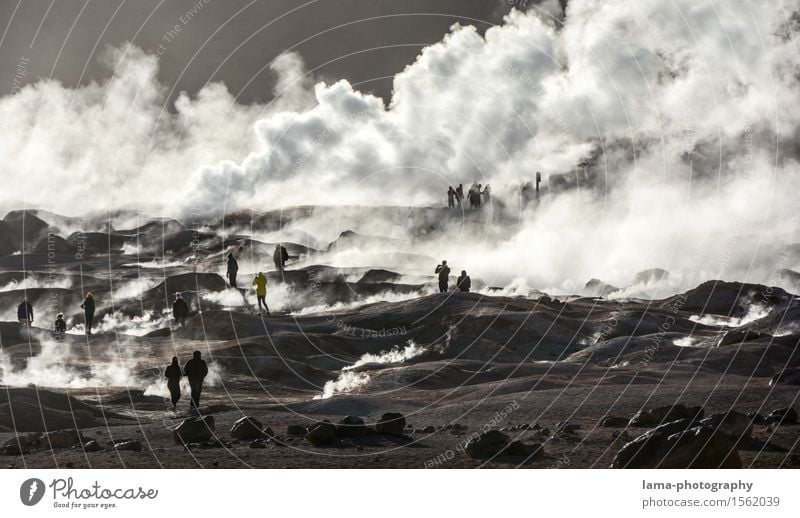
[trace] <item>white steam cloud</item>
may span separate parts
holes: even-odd
[[[440,42],[423,49],[416,61],[395,77],[390,103],[356,90],[346,81],[313,84],[298,56],[288,53],[270,65],[278,77],[275,102],[268,106],[239,106],[221,83],[210,84],[193,98],[181,94],[171,114],[162,109],[166,89],[156,81],[158,59],[131,46],[111,51],[107,58],[115,73],[109,81],[72,90],[47,79],[22,88],[16,96],[0,99],[2,174],[9,188],[0,193],[0,206],[36,205],[71,212],[76,198],[89,208],[154,206],[160,214],[214,214],[249,206],[311,204],[414,205],[443,202],[447,186],[476,181],[493,187],[492,215],[513,219],[513,232],[498,233],[489,225],[484,236],[470,237],[450,231],[447,239],[425,245],[430,256],[445,257],[491,285],[505,285],[517,276],[544,291],[576,293],[591,276],[624,287],[638,270],[659,266],[687,282],[671,288],[678,291],[707,278],[765,281],[776,269],[776,247],[795,241],[800,175],[793,143],[800,129],[800,112],[793,109],[798,89],[798,50],[791,29],[800,1],[724,2],[685,0],[570,0],[562,26],[534,10],[511,13],[502,25],[481,34],[473,27],[455,26]],[[522,209],[517,189],[538,171],[545,175],[543,202],[535,209]]]
[[[369,373],[353,371],[357,367],[372,364],[396,364],[405,362],[424,353],[427,349],[416,344],[413,340],[409,340],[404,348],[396,347],[388,351],[377,354],[366,353],[352,365],[343,368],[336,380],[331,380],[325,383],[322,394],[314,396],[314,400],[328,399],[336,395],[351,392],[367,384],[370,379]]]

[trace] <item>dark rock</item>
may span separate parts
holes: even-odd
[[[95,440],[90,440],[84,444],[82,450],[88,453],[101,451],[105,448],[101,445]]]
[[[421,433],[427,434],[431,434],[436,432],[436,430],[435,426],[431,425],[427,425],[421,429]]]
[[[762,415],[756,412],[750,412],[746,414],[749,419],[751,420],[752,424],[757,425],[766,425],[765,417]]]
[[[305,426],[296,424],[292,424],[287,426],[287,435],[292,436],[299,437],[303,437],[307,434],[307,430]]]
[[[542,456],[544,452],[542,445],[537,443],[527,444],[518,441],[511,441],[508,445],[501,453],[501,455],[516,456],[525,457],[531,459]]]
[[[265,434],[262,423],[253,417],[246,416],[237,420],[231,427],[230,434],[232,438],[242,440],[253,440],[263,438]]]
[[[622,417],[612,416],[604,416],[599,424],[603,427],[616,428],[622,428],[627,427],[629,423],[628,419]]]
[[[311,443],[316,446],[323,446],[331,444],[336,440],[336,427],[332,424],[326,421],[325,421],[309,426],[307,434],[305,438]]]
[[[499,455],[502,450],[509,444],[509,437],[505,434],[497,430],[490,430],[470,439],[467,443],[465,450],[468,456],[472,458],[481,459],[490,458]]]
[[[700,420],[699,424],[717,431],[730,439],[737,440],[749,438],[752,432],[752,419],[743,413],[733,411],[722,414],[716,414],[704,419]]]
[[[173,432],[173,437],[176,443],[180,444],[197,443],[208,441],[213,437],[215,428],[215,422],[213,416],[206,416],[202,417],[193,417],[185,420],[176,427]]]
[[[704,412],[700,406],[688,407],[682,404],[677,404],[653,408],[653,409],[640,411],[629,421],[629,426],[636,427],[651,427],[677,420],[684,419],[702,419]]]
[[[396,413],[384,413],[375,426],[375,429],[378,434],[398,437],[402,437],[405,427],[405,419],[402,414]]]
[[[779,424],[788,425],[797,424],[798,420],[798,413],[793,408],[789,407],[775,410],[766,417],[765,422],[769,424]]]
[[[574,424],[567,422],[560,422],[555,425],[555,433],[564,434],[575,434],[581,427],[580,425]]]
[[[742,466],[741,460],[730,439],[708,427],[698,426],[690,419],[683,419],[665,424],[649,431],[623,446],[612,462],[612,468],[638,468],[642,469],[663,468],[669,469],[704,468],[710,469],[721,468],[738,468]]]
[[[761,339],[770,339],[773,337],[766,333],[759,332],[749,328],[737,329],[726,332],[718,344],[720,347],[735,344]]]
[[[77,444],[79,445],[84,443],[86,439],[76,430],[60,430],[42,434],[37,441],[37,446],[46,449],[69,449]]]
[[[342,437],[360,437],[365,435],[368,433],[367,428],[362,418],[355,416],[346,416],[336,425],[336,433]]]
[[[772,377],[769,383],[770,387],[771,386],[782,384],[791,385],[800,385],[800,368],[788,368],[783,370],[779,373]]]
[[[115,444],[114,449],[118,451],[134,451],[138,452],[142,451],[142,443],[137,440],[131,440],[127,441],[121,442]]]
[[[263,439],[258,439],[249,443],[249,447],[255,449],[262,449],[266,448],[266,441]]]

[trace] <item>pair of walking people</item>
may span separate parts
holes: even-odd
[[[199,412],[199,406],[204,378],[208,375],[208,367],[205,361],[201,359],[201,351],[194,351],[193,358],[187,362],[182,371],[177,357],[172,357],[172,363],[165,369],[165,376],[167,379],[167,385],[170,393],[173,411],[175,411],[181,396],[180,380],[185,375],[189,381],[191,397],[190,403],[192,408]]]

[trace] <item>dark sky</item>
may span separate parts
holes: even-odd
[[[240,103],[269,100],[274,77],[269,71],[258,72],[273,58],[284,50],[295,46],[311,69],[334,59],[315,74],[330,79],[347,78],[362,90],[379,94],[388,100],[391,88],[391,77],[413,61],[422,46],[438,41],[453,23],[473,24],[483,32],[492,23],[498,23],[509,8],[505,0],[86,0],[0,0],[0,30],[5,31],[0,44],[0,96],[12,92],[18,64],[25,59],[26,84],[40,77],[55,77],[70,86],[104,78],[108,74],[97,59],[107,46],[129,41],[152,53],[162,44],[160,80],[177,91],[186,90],[193,94],[207,81],[224,81],[233,94],[240,94]],[[181,31],[171,38],[169,32],[177,24]]]

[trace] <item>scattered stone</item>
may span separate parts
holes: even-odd
[[[690,407],[680,404],[658,407],[648,410],[640,410],[630,421],[628,426],[635,427],[652,427],[682,419],[687,419],[698,420],[703,418],[704,414],[703,408],[698,406]]]
[[[738,344],[749,341],[761,339],[773,339],[772,335],[766,333],[762,333],[749,328],[737,329],[726,332],[718,344],[720,347],[734,344]]]
[[[114,449],[118,451],[134,451],[138,452],[142,451],[142,443],[137,440],[131,440],[127,441],[121,442],[115,444]]]
[[[173,435],[175,442],[179,444],[200,443],[208,441],[213,437],[215,428],[215,422],[213,416],[206,416],[202,417],[195,417],[189,418],[180,423],[173,431]]]
[[[749,438],[752,432],[752,419],[745,414],[735,411],[730,411],[723,414],[716,414],[704,419],[700,420],[700,424],[717,431],[730,439],[737,440]]]
[[[675,469],[698,468],[714,469],[719,468],[742,468],[741,460],[731,441],[724,435],[706,426],[699,426],[691,419],[682,419],[656,427],[623,446],[612,462],[611,468],[630,468],[649,469],[656,468]]]
[[[419,431],[422,433],[427,434],[431,434],[436,432],[436,430],[435,426],[431,425],[427,425]]]
[[[303,437],[307,434],[307,430],[305,426],[296,424],[291,424],[293,425],[288,425],[287,430],[287,435],[297,437]]]
[[[777,424],[788,425],[797,424],[798,420],[798,413],[793,408],[789,407],[787,408],[776,409],[766,417],[765,422],[769,424]]]
[[[101,451],[104,449],[96,440],[90,440],[84,444],[82,450],[89,453]]]
[[[746,414],[749,419],[751,420],[752,424],[757,425],[765,425],[767,424],[763,415],[756,412],[750,412]]]
[[[779,373],[772,377],[769,383],[770,386],[774,386],[779,384],[796,385],[800,385],[800,367],[795,368],[785,369]]]
[[[498,430],[489,430],[469,440],[466,445],[465,450],[468,456],[472,458],[481,459],[490,458],[499,454],[509,443],[509,437]]]
[[[265,434],[262,423],[253,417],[246,416],[237,420],[232,426],[230,432],[231,437],[235,439],[246,440],[251,440],[263,438]]]
[[[336,427],[329,422],[323,421],[310,426],[307,434],[305,438],[312,444],[316,446],[322,446],[329,445],[336,440]]]
[[[517,441],[513,441],[502,451],[501,455],[516,456],[527,457],[525,458],[532,459],[542,456],[544,452],[542,445],[537,443],[527,444]]]
[[[560,422],[555,425],[555,433],[562,434],[574,434],[582,427],[577,424],[573,424],[569,422]]]
[[[263,439],[257,439],[249,443],[249,447],[255,449],[263,449],[267,447],[266,445],[266,441]]]
[[[336,433],[341,437],[360,437],[367,434],[368,430],[362,418],[355,416],[346,416],[336,425]]]
[[[41,434],[36,440],[36,446],[47,449],[67,449],[77,444],[83,444],[86,439],[76,430],[60,430]]]
[[[405,428],[405,419],[402,414],[396,413],[385,413],[380,418],[375,427],[376,432],[380,435],[386,435],[390,436],[401,437]]]
[[[621,417],[615,416],[606,416],[601,419],[600,426],[610,428],[623,428],[627,427],[629,423],[629,419]]]

